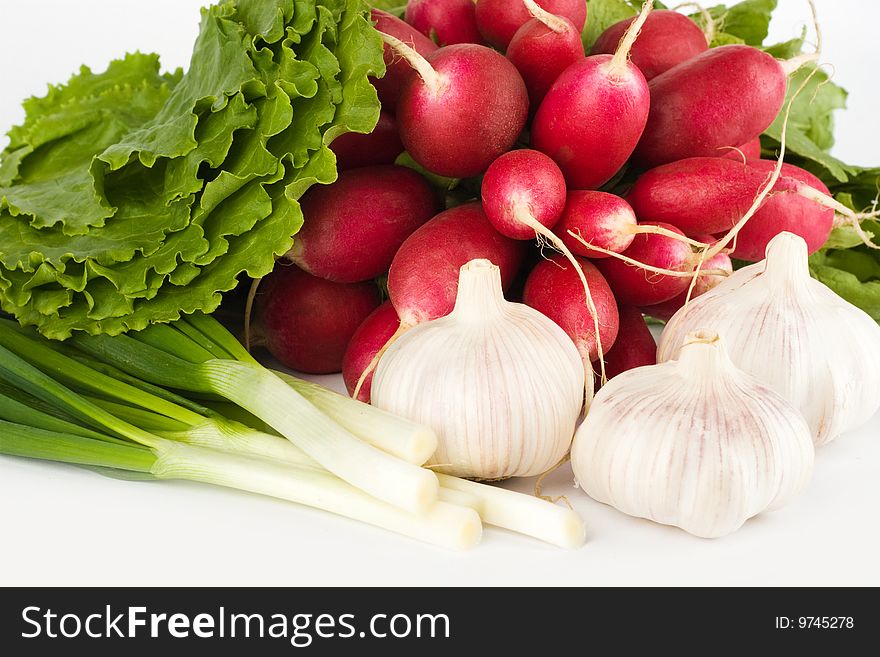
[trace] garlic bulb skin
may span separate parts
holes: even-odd
[[[750,517],[785,503],[803,489],[813,472],[814,448],[805,419],[783,398],[733,365],[717,335],[706,332],[690,335],[676,360],[626,371],[611,380],[597,393],[586,419],[577,432],[572,449],[572,466],[579,485],[593,498],[628,514],[679,527],[696,536],[714,539],[734,532]]]
[[[880,327],[870,316],[841,298],[809,274],[807,245],[801,237],[786,232],[778,234],[768,245],[765,260],[742,269],[677,312],[665,327],[658,345],[658,363],[674,358],[690,331],[706,328],[722,335],[734,364],[769,386],[791,402],[807,419],[816,445],[822,445],[868,421],[880,408]]]
[[[445,317],[416,326],[399,338],[381,358],[372,383],[372,401],[378,407],[433,428],[439,438],[439,448],[430,462],[437,471],[461,477],[488,480],[541,474],[559,462],[568,452],[584,398],[584,367],[574,343],[553,321],[534,309],[504,300],[499,269],[487,260],[473,260],[461,268],[455,309]]]

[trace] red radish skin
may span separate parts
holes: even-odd
[[[442,48],[425,60],[418,58],[410,61],[420,68],[407,78],[400,95],[397,116],[402,141],[410,155],[427,170],[440,175],[456,178],[472,177],[483,173],[494,160],[512,147],[525,125],[528,115],[529,101],[525,84],[513,64],[494,50],[476,44],[461,44]],[[397,44],[398,51],[407,52]]]
[[[755,262],[764,259],[768,243],[781,232],[786,231],[801,236],[806,242],[810,255],[822,248],[827,241],[834,227],[835,211],[794,192],[788,191],[770,195],[762,206],[738,233],[732,258]],[[782,175],[800,182],[826,195],[831,193],[821,180],[808,172],[793,165],[783,164]],[[750,161],[751,166],[769,175],[777,163],[765,160]]]
[[[371,282],[352,284],[340,284],[312,276],[293,265],[279,265],[262,283],[257,302],[257,322],[264,343],[272,355],[287,367],[309,374],[327,374],[341,371],[344,353],[354,333],[367,317],[379,306],[380,298],[377,287]]]
[[[572,65],[561,74],[545,97],[533,119],[531,136],[532,146],[553,158],[563,171],[570,189],[596,189],[612,178],[630,157],[644,130],[651,104],[647,82],[637,67],[628,60],[628,50],[651,6],[648,1],[615,55],[594,55]]]
[[[639,307],[653,305],[669,300],[687,289],[690,283],[690,278],[654,273],[647,269],[630,264],[616,258],[609,258],[596,261],[596,265],[605,277],[621,303]],[[668,270],[685,272],[693,270],[694,257],[690,246],[683,242],[660,234],[646,233],[637,235],[632,244],[622,255],[648,266]],[[643,222],[643,224],[659,226],[684,236],[680,230],[669,224]]]
[[[746,161],[760,159],[762,151],[760,137],[757,137],[736,149],[722,149],[723,157],[727,159],[732,159],[741,162],[745,159]]]
[[[479,203],[474,202],[452,208],[436,216],[410,236],[399,249],[390,268],[388,279],[389,296],[403,324],[408,327],[447,315],[453,309],[457,292],[459,269],[472,259],[488,259],[500,268],[503,287],[507,289],[515,277],[525,255],[525,243],[509,239],[498,233],[488,220]]]
[[[785,96],[787,77],[783,66],[769,54],[751,46],[735,44],[713,48],[659,75],[649,83],[651,103],[650,112],[644,132],[635,152],[635,160],[643,166],[650,167],[698,156],[717,157],[722,147],[747,143],[766,130],[780,112]]]
[[[767,180],[768,175],[750,164],[719,157],[701,157],[687,159],[657,167],[646,172],[639,177],[626,197],[640,221],[671,223],[689,235],[714,234],[728,230],[744,215]],[[787,178],[780,178],[775,187],[775,191],[796,190],[797,182]]]
[[[566,203],[566,189],[564,177],[554,161],[539,151],[525,149],[508,152],[497,159],[488,169],[483,179],[481,192],[484,210],[488,219],[501,234],[516,240],[530,240],[536,238],[536,228],[523,221],[525,214],[545,228],[551,228],[559,221]]]
[[[787,178],[794,180],[809,186],[825,194],[831,194],[826,185],[815,175],[795,165],[784,162],[781,169],[781,176]],[[770,174],[776,166],[778,162],[771,160],[756,159],[750,159],[748,163],[750,167],[759,171],[766,175]]]
[[[747,211],[767,181],[776,163],[768,160],[750,160],[746,163],[716,157],[712,158],[691,158],[652,169],[637,180],[627,197],[640,220],[672,223],[689,235],[723,233],[733,227]],[[812,254],[827,241],[834,224],[834,210],[804,196],[805,187],[828,196],[828,189],[819,179],[800,168],[786,163],[772,193],[737,235],[735,257],[746,260],[760,260],[770,239],[784,229],[804,237]]]
[[[405,21],[425,35],[442,46],[464,43],[484,43],[477,27],[473,0],[408,0],[405,13]]]
[[[649,81],[670,69],[708,50],[708,46],[705,34],[693,20],[682,14],[668,10],[656,10],[649,15],[631,52],[631,59]],[[634,17],[619,22],[607,28],[599,37],[592,47],[592,54],[612,54],[616,49],[623,35],[635,19]]]
[[[302,199],[304,223],[287,257],[310,274],[338,282],[351,283],[373,279],[387,271],[399,247],[416,229],[434,216],[439,209],[439,201],[434,189],[425,178],[411,169],[394,165],[352,169],[342,173],[332,185],[313,187]]]
[[[637,367],[652,365],[656,364],[656,342],[640,310],[632,306],[619,306],[619,329],[617,339],[614,346],[606,356],[606,372],[609,379],[621,373]]]
[[[330,147],[337,157],[337,170],[342,171],[362,167],[389,164],[393,164],[404,149],[399,137],[396,119],[392,114],[386,111],[382,111],[376,127],[370,134],[348,133],[342,135],[334,140]]]
[[[572,339],[585,362],[594,361],[598,359],[598,348],[593,317],[588,310],[583,285],[572,265],[561,255],[556,255],[542,262],[533,269],[526,282],[522,301],[556,322]],[[609,284],[595,266],[588,259],[576,258],[588,282],[599,321],[599,336],[604,350],[611,350],[617,337],[619,319],[615,296]]]
[[[370,80],[377,90],[383,109],[394,112],[404,80],[410,75],[412,69],[408,63],[394,52],[390,45],[384,44],[384,59],[386,66],[386,73],[384,77],[378,79],[374,78]],[[383,33],[393,36],[405,43],[423,56],[427,56],[439,49],[435,43],[402,20],[384,11],[373,9],[371,13],[376,29]]]
[[[633,210],[625,200],[613,194],[597,191],[581,191],[577,190],[568,193],[566,205],[561,218],[555,229],[556,233],[574,254],[594,259],[610,257],[608,255],[589,248],[581,241],[571,236],[570,231],[580,236],[585,242],[615,253],[623,253],[632,243],[635,238],[638,228],[636,216]]]
[[[669,321],[674,314],[685,305],[688,297],[687,289],[679,295],[667,301],[643,308],[643,312],[651,316],[664,321]],[[694,299],[704,294],[725,280],[726,276],[719,274],[707,274],[701,273],[691,292],[690,298]],[[734,272],[730,255],[722,252],[706,260],[701,267],[701,271],[724,271],[730,273]],[[697,236],[697,239],[707,244],[713,244],[716,240],[711,236]]]
[[[528,21],[516,32],[508,47],[506,56],[516,67],[522,76],[528,90],[532,112],[536,111],[542,101],[554,83],[565,69],[584,58],[583,46],[580,33],[571,22],[563,17],[553,17],[552,27],[537,18]]]
[[[500,50],[505,51],[519,28],[532,19],[530,12],[520,0],[476,0],[476,21],[479,30],[486,41]],[[583,30],[587,17],[587,6],[585,0],[536,0],[539,6],[553,14],[567,18],[579,32]]]
[[[360,377],[380,350],[396,332],[400,325],[400,321],[394,308],[390,301],[386,301],[366,318],[354,334],[346,350],[342,365],[343,380],[350,395],[354,394]],[[369,403],[373,373],[371,372],[365,379],[357,397],[359,401]]]

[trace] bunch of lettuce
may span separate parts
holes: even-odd
[[[111,335],[177,319],[183,314],[214,310],[242,273],[258,278],[270,272],[277,257],[288,251],[303,219],[297,200],[311,184],[333,182],[337,163],[327,145],[342,132],[371,132],[378,118],[379,102],[367,76],[383,74],[382,43],[368,21],[368,10],[362,0],[225,0],[203,11],[201,26],[187,73],[160,74],[156,55],[133,54],[114,62],[100,75],[85,68],[65,85],[51,88],[45,97],[27,100],[25,123],[10,130],[10,144],[0,157],[0,305],[25,325],[32,325],[49,338],[65,339],[75,331]]]
[[[834,141],[834,112],[846,106],[847,92],[831,81],[825,70],[806,66],[793,75],[789,83],[789,94],[799,88],[806,77],[814,74],[793,105],[788,127],[786,160],[812,172],[823,180],[837,200],[857,211],[872,210],[880,203],[880,167],[868,168],[844,163],[830,154]],[[834,230],[825,248],[811,256],[811,273],[848,301],[862,308],[876,320],[880,322],[880,251],[866,246],[852,228],[842,227]],[[745,0],[731,6],[717,5],[708,9],[716,25],[712,47],[733,43],[744,43],[762,48],[777,58],[787,59],[802,53],[805,48],[803,37],[772,45],[765,44],[772,15],[778,0]],[[636,14],[642,0],[588,0],[589,19],[582,36],[587,50],[601,33],[613,23]],[[764,157],[777,157],[783,119],[781,114],[762,136]],[[861,226],[880,245],[880,223],[866,220]],[[692,18],[702,24],[701,14],[694,14]]]

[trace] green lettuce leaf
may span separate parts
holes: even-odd
[[[772,13],[777,5],[777,0],[745,0],[729,7],[722,5],[715,6],[708,9],[715,23],[715,36],[711,44],[712,47],[737,43],[743,43],[759,47],[767,37]],[[698,22],[703,23],[701,18]]]
[[[880,323],[880,260],[866,252],[862,251],[861,247],[856,249],[822,251],[811,256],[810,261],[811,274],[847,301],[861,308]]]
[[[46,97],[25,102],[26,122],[10,131],[10,144],[0,159],[0,305],[49,337],[63,339],[75,331],[114,334],[180,318],[180,314],[215,310],[225,292],[235,287],[241,275],[264,276],[290,247],[303,221],[297,199],[313,184],[328,184],[336,179],[336,160],[327,145],[342,132],[371,132],[379,116],[379,101],[367,77],[383,74],[382,43],[368,21],[367,7],[359,0],[225,0],[205,10],[189,68],[185,74],[160,75],[155,55],[130,55],[97,75],[85,69],[66,85],[51,88]]]

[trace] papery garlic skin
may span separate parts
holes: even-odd
[[[499,269],[487,260],[474,260],[462,267],[455,309],[447,316],[412,328],[390,347],[378,365],[372,384],[372,401],[378,407],[433,428],[439,438],[439,448],[430,462],[437,471],[462,477],[489,480],[541,474],[559,462],[568,451],[583,402],[585,374],[583,364],[574,343],[552,320],[528,306],[504,300]]]
[[[807,244],[798,236],[786,232],[778,235],[768,244],[766,260],[739,270],[725,281],[677,312],[665,327],[658,344],[658,363],[674,358],[689,333],[697,329],[708,329],[721,334],[734,364],[768,385],[791,402],[807,419],[816,445],[826,444],[842,433],[861,427],[880,409],[880,326],[866,313],[842,299],[822,283],[809,277]]]
[[[584,423],[577,431],[571,453],[573,470],[580,486],[592,497],[627,514],[678,527],[699,537],[716,538],[735,532],[750,517],[784,504],[803,489],[813,472],[814,448],[806,421],[785,399],[734,366],[716,335],[695,334],[681,350],[679,360],[629,370],[612,379],[598,392]]]

